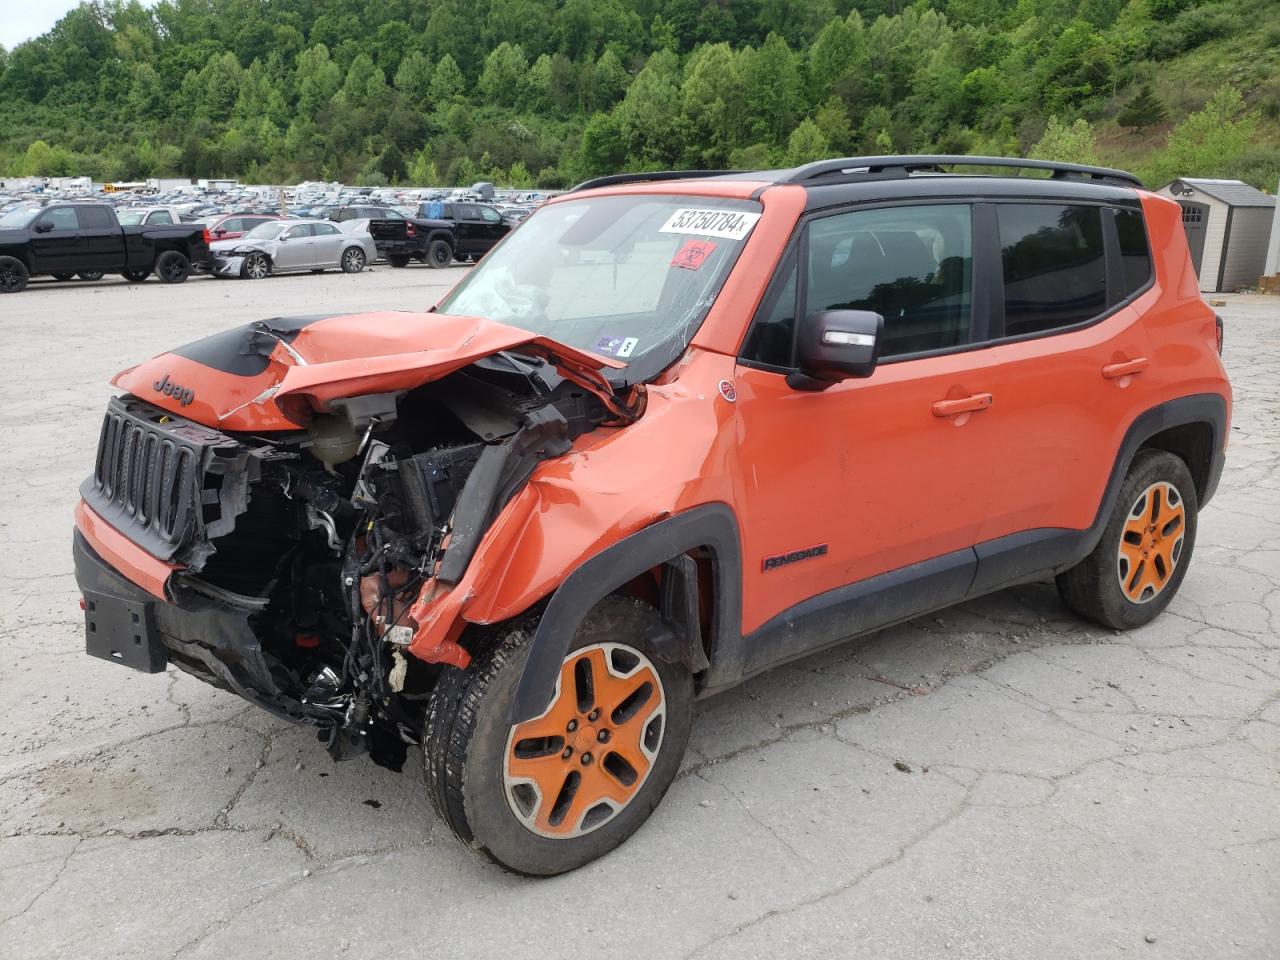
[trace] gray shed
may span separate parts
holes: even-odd
[[[1263,273],[1276,198],[1238,180],[1182,178],[1160,188],[1155,192],[1178,201],[1182,208],[1182,219],[1202,292],[1227,292],[1254,285]]]

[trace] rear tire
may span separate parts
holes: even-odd
[[[453,260],[453,251],[448,242],[438,238],[429,245],[426,259],[429,266],[437,269],[449,267]]]
[[[1193,552],[1197,527],[1198,497],[1191,473],[1182,459],[1165,451],[1145,448],[1136,454],[1121,487],[1117,501],[1101,537],[1093,552],[1076,566],[1058,575],[1055,581],[1063,601],[1076,614],[1112,629],[1127,630],[1150,622],[1169,604],[1184,578]]]
[[[362,248],[353,246],[344,250],[341,256],[341,268],[344,273],[355,274],[362,272],[366,264],[366,256]]]
[[[394,268],[404,268],[408,266],[412,259],[410,255],[396,254],[392,254],[387,257],[388,263]]]
[[[582,620],[564,662],[555,699],[541,717],[511,726],[510,711],[539,617],[533,613],[481,633],[466,670],[446,668],[430,697],[424,731],[427,789],[435,809],[461,841],[479,855],[523,875],[549,876],[572,870],[606,854],[630,837],[646,820],[673,781],[686,747],[691,726],[694,695],[692,676],[687,667],[661,659],[650,638],[669,631],[657,610],[631,598],[611,595]]]
[[[64,282],[70,281],[74,279],[76,275],[75,273],[60,272],[52,274],[53,278],[57,281]]]
[[[122,273],[123,278],[130,283],[140,283],[146,281],[151,274],[151,270],[129,270]]]
[[[168,284],[176,284],[184,282],[191,274],[191,264],[187,257],[178,251],[170,250],[160,254],[156,261],[154,271],[162,282]]]
[[[94,282],[102,279],[104,275],[104,271],[82,271],[77,274],[80,280],[91,282]]]
[[[27,285],[30,275],[26,265],[21,261],[13,257],[5,256],[0,256],[0,294],[21,292]]]

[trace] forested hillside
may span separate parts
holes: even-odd
[[[910,6],[900,0],[166,0],[148,9],[135,2],[108,1],[82,4],[46,35],[0,54],[0,173],[81,174],[128,180],[152,175],[237,176],[251,182],[291,182],[313,177],[357,182],[466,183],[483,177],[507,184],[557,186],[600,172],[663,167],[763,167],[837,154],[938,151],[1090,159],[1136,169],[1153,183],[1181,174],[1238,176],[1272,190],[1280,173],[1280,0],[919,0]]]

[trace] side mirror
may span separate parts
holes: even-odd
[[[879,354],[884,322],[882,315],[868,311],[846,310],[828,310],[811,314],[802,320],[797,341],[797,370],[787,375],[787,385],[798,390],[821,391],[844,379],[869,377],[875,369]]]
[[[47,221],[43,221],[36,224],[34,228],[35,232],[40,233],[47,233],[53,231],[53,224]]]
[[[216,238],[222,238],[226,236],[227,231],[224,229],[215,230],[213,236]]]

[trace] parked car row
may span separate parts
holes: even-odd
[[[398,208],[373,204],[324,206],[306,218],[267,212],[223,214],[206,220],[184,220],[180,209],[171,205],[123,208],[96,201],[56,201],[43,206],[31,203],[0,212],[0,293],[20,292],[32,276],[51,276],[60,280],[96,280],[108,273],[119,273],[132,282],[141,282],[154,273],[164,283],[180,283],[193,273],[207,272],[218,278],[261,279],[274,273],[336,269],[355,274],[380,259],[399,269],[416,260],[437,269],[461,261],[473,262],[486,253],[520,221],[504,217],[495,205],[472,201],[438,200],[419,203],[408,215]]]

